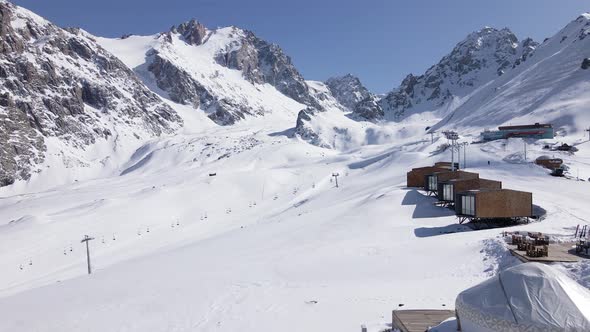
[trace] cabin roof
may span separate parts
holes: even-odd
[[[525,125],[505,126],[501,126],[497,128],[500,130],[510,130],[527,129],[546,128],[552,128],[552,124],[546,124],[535,123],[535,124]]]
[[[487,192],[512,192],[527,193],[531,193],[529,192],[522,191],[510,189],[489,189],[483,188],[485,189],[475,189],[463,191],[459,193],[457,193],[458,195],[463,194],[471,194],[476,195],[480,193]]]

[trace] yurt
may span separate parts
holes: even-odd
[[[500,272],[494,277],[459,294],[456,300],[457,323],[463,332],[491,332],[502,331],[509,332],[590,331],[590,291],[556,269],[540,263],[525,263],[510,268]]]

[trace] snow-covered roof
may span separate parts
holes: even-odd
[[[580,285],[561,272],[547,265],[536,263],[526,263],[502,271],[496,276],[459,294],[456,301],[456,307],[459,320],[464,331],[482,332],[497,331],[590,331],[590,291]]]

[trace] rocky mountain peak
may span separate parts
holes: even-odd
[[[329,78],[325,83],[328,87],[335,98],[347,109],[352,111],[358,102],[368,98],[371,94],[364,86],[361,82],[359,78],[351,74],[345,74],[347,75]]]
[[[379,103],[386,113],[396,120],[410,112],[429,112],[436,111],[451,112],[453,100],[462,98],[478,87],[504,74],[504,72],[518,65],[529,57],[538,44],[529,38],[520,42],[514,33],[509,28],[497,29],[490,27],[485,27],[470,34],[455,46],[449,54],[445,56],[435,65],[431,67],[423,74],[418,76],[410,74],[403,80],[398,88],[389,93]]]
[[[228,68],[236,69],[241,71],[246,79],[254,83],[260,84],[267,83],[273,86],[279,91],[285,95],[305,105],[321,109],[320,105],[311,95],[308,87],[303,77],[293,64],[291,59],[277,44],[271,43],[260,38],[250,31],[237,29],[240,33],[239,43],[230,45],[225,49],[219,51],[215,59],[217,63]]]
[[[207,28],[202,24],[193,18],[190,21],[182,23],[177,27],[173,27],[171,31],[179,33],[188,44],[195,45],[201,45],[206,37],[208,32]]]

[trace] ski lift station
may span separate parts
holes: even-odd
[[[552,139],[555,137],[553,128],[551,124],[544,124],[536,123],[532,125],[503,126],[501,126],[495,131],[486,130],[480,134],[483,141],[489,141],[501,139],[505,139],[515,137],[525,138],[544,139]]]

